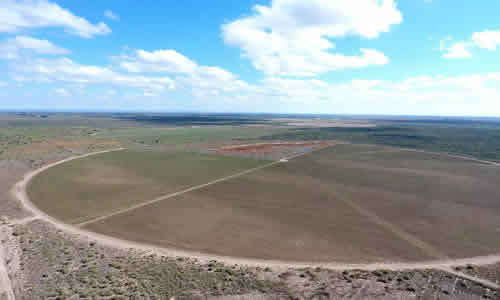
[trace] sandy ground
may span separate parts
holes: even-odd
[[[6,267],[7,263],[7,259],[5,254],[5,250],[3,246],[0,246],[0,299],[15,300],[14,292],[12,288],[12,284],[10,280],[8,271]],[[0,236],[3,240],[8,232],[6,234],[5,228],[1,228],[2,232]]]
[[[29,166],[22,162],[11,160],[0,160],[0,168],[3,172],[0,172],[0,191],[8,191],[15,184],[17,180],[30,170]],[[19,202],[16,197],[9,193],[0,193],[0,209],[4,215],[16,218],[22,218],[28,216],[29,212],[25,211],[22,206]]]
[[[153,204],[161,201],[185,194],[194,191],[199,190],[212,185],[226,181],[252,173],[278,164],[287,161],[306,154],[308,153],[300,153],[289,157],[287,157],[282,160],[276,161],[257,167],[250,169],[231,175],[227,176],[211,181],[207,183],[195,186],[176,192],[161,196],[151,200],[130,207],[125,209],[119,210],[113,213],[102,216],[77,224],[78,227],[83,227],[90,224],[98,222],[102,220],[107,219],[114,216],[123,214],[133,210]],[[318,150],[322,148],[317,148]]]
[[[140,286],[146,288],[132,293],[138,299],[156,299],[162,290],[167,291],[184,290],[181,286],[171,287],[160,277],[156,279],[158,272],[171,272],[171,261],[185,261],[195,272],[196,276],[201,272],[212,272],[222,262],[226,263],[226,268],[238,270],[242,266],[248,266],[262,278],[287,285],[285,291],[281,286],[266,288],[258,286],[225,290],[220,285],[230,277],[221,274],[220,279],[206,281],[207,289],[199,298],[191,296],[177,299],[335,299],[468,299],[497,299],[499,286],[490,280],[483,280],[472,274],[470,280],[460,272],[455,275],[450,273],[450,268],[456,266],[484,265],[485,268],[500,260],[498,255],[487,256],[458,260],[443,260],[414,264],[315,264],[273,261],[248,260],[230,257],[222,257],[155,247],[121,240],[92,233],[61,223],[33,207],[20,188],[41,170],[26,173],[25,177],[12,191],[13,196],[20,199],[27,210],[23,212],[23,217],[10,220],[6,228],[30,232],[19,236],[10,236],[8,244],[2,244],[3,249],[7,249],[8,271],[11,276],[11,289],[18,299],[37,299],[44,295],[60,294],[59,299],[79,299],[74,283],[82,291],[95,290],[91,283],[80,282],[73,274],[86,272],[80,256],[99,249],[108,249],[114,258],[110,262],[107,253],[105,259],[100,258],[95,261],[100,267],[91,274],[84,275],[92,282],[106,281],[110,275],[119,282],[123,280],[135,282],[132,291]],[[60,273],[55,268],[65,268],[66,262],[76,266],[72,274]],[[58,248],[71,253],[71,260],[67,261]],[[171,275],[176,277],[187,272],[180,269]],[[44,266],[48,261],[56,262],[55,266]],[[117,268],[121,265],[130,269],[126,272]],[[129,299],[116,293],[115,299]],[[234,296],[207,296],[212,294],[225,295],[238,294]],[[237,283],[236,287],[244,287],[245,283]],[[179,282],[190,282],[189,277]],[[112,294],[109,289],[100,291]],[[244,294],[250,288],[252,294]],[[98,250],[94,255],[102,256]],[[14,268],[21,265],[20,271]],[[58,299],[54,296],[45,299]],[[48,167],[62,162],[56,162]]]
[[[305,142],[281,142],[263,143],[241,144],[237,145],[223,146],[214,151],[221,152],[238,152],[257,153],[276,152],[283,148],[313,147],[312,149],[324,147],[329,145],[333,145],[333,142],[315,141],[311,141]]]
[[[341,264],[332,262],[324,263],[308,263],[304,262],[300,263],[281,261],[269,261],[246,259],[231,257],[213,256],[200,253],[163,248],[156,247],[149,245],[122,240],[86,231],[60,222],[47,215],[36,208],[29,200],[26,194],[26,184],[35,176],[46,169],[73,159],[84,157],[103,152],[98,152],[69,158],[64,160],[47,165],[44,167],[26,174],[22,181],[18,182],[15,186],[12,191],[17,198],[22,202],[25,207],[37,217],[54,225],[55,227],[73,234],[82,235],[100,242],[106,245],[125,249],[134,248],[152,252],[161,255],[189,257],[193,257],[198,259],[203,262],[207,262],[214,259],[230,264],[240,264],[258,267],[271,267],[279,269],[286,269],[290,267],[299,268],[311,268],[320,267],[335,270],[364,270],[371,271],[381,269],[394,270],[392,271],[412,269],[437,269],[450,270],[452,267],[471,264],[476,265],[488,265],[500,262],[500,255],[492,255],[462,259],[450,260],[440,260],[416,263],[382,263],[360,264]],[[484,280],[475,280],[494,288],[499,288],[495,283]],[[104,152],[113,151],[117,151],[122,149],[112,149]]]
[[[92,239],[58,230],[41,219],[24,226],[14,226],[17,235],[14,239],[22,246],[21,267],[24,282],[15,294],[20,299],[81,299],[85,296],[91,299],[170,299],[174,296],[178,299],[342,299],[444,299],[479,299],[483,296],[496,300],[499,293],[482,285],[440,270],[410,270],[392,271],[388,270],[364,271],[360,270],[338,271],[319,268],[285,268],[280,270],[271,268],[249,268],[239,265],[226,265],[214,260],[205,263],[192,259],[168,256],[159,256],[143,250],[107,247]],[[188,293],[194,286],[200,293]],[[259,278],[265,281],[255,281]]]
[[[498,192],[496,185],[484,187],[469,179],[481,170],[496,174],[497,168],[459,161],[439,159],[439,157],[409,153],[400,154],[391,152],[381,157],[397,156],[395,164],[391,163],[389,168],[384,164],[392,160],[382,160],[379,155],[380,164],[372,165],[371,156],[360,158],[360,162],[351,168],[351,160],[330,161],[329,159],[350,148],[344,147],[338,150],[334,147],[325,154],[315,154],[239,177],[166,201],[155,202],[132,211],[128,210],[111,218],[102,218],[85,229],[124,239],[153,244],[162,247],[173,247],[225,256],[235,256],[273,260],[358,263],[377,262],[411,262],[485,255],[496,252],[499,246],[496,229],[498,225],[498,207],[495,203]],[[402,168],[408,161],[399,158],[418,157],[408,168]],[[342,186],[357,179],[360,186]],[[411,166],[425,164],[416,174]],[[450,164],[459,171],[454,173],[447,169]],[[474,174],[460,173],[464,167]],[[435,167],[445,165],[445,171]],[[371,172],[365,169],[367,165],[372,167]],[[374,182],[376,175],[383,178]],[[464,197],[462,190],[468,193]]]
[[[34,209],[30,210],[17,199],[18,193],[8,193],[9,188],[28,170],[71,155],[98,150],[89,148],[75,151],[65,151],[41,156],[32,162],[24,157],[12,157],[7,168],[0,163],[0,213],[10,218],[0,225],[1,252],[0,269],[4,280],[0,286],[0,299],[82,299],[88,291],[95,294],[87,294],[86,299],[174,299],[220,299],[234,300],[253,299],[404,299],[500,299],[499,292],[494,284],[497,277],[481,269],[498,271],[497,256],[476,257],[471,260],[446,260],[434,261],[434,266],[444,266],[443,270],[426,269],[424,264],[419,265],[422,269],[413,270],[411,264],[391,264],[395,271],[379,269],[385,265],[357,265],[329,264],[330,269],[301,267],[308,265],[291,262],[249,261],[252,270],[266,280],[278,281],[287,285],[287,292],[280,287],[271,288],[255,284],[254,278],[248,287],[246,279],[254,275],[242,270],[242,265],[221,265],[214,256],[199,254],[205,261],[189,258],[190,253],[122,241],[104,236],[100,239],[94,239],[96,235],[65,225]],[[202,293],[182,297],[178,292],[186,288],[192,288],[190,275],[217,275],[208,279]],[[462,263],[456,275],[446,267]],[[245,264],[245,260],[227,257],[226,261],[235,261]],[[178,285],[171,286],[167,278],[175,278]],[[473,276],[471,280],[465,279],[461,271]],[[231,289],[226,289],[231,280],[237,281]],[[356,266],[367,266],[367,270],[355,270]],[[473,262],[484,264],[480,267],[468,265]],[[131,294],[121,294],[127,286]],[[186,263],[190,269],[177,267]],[[3,178],[8,178],[9,182],[6,186]],[[166,298],[165,291],[173,291]],[[490,280],[482,282],[480,277]],[[107,287],[102,289],[104,283]]]
[[[279,160],[284,157],[288,157],[317,150],[317,149],[342,143],[342,142],[334,140],[324,141],[299,141],[293,142],[277,140],[272,141],[272,142],[264,140],[256,140],[255,142],[249,143],[245,141],[240,142],[236,141],[212,143],[190,144],[188,148],[192,151],[222,155],[233,156],[248,157],[260,159],[275,160]]]

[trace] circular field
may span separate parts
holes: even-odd
[[[340,144],[282,162],[273,162],[248,158],[188,153],[171,153],[124,151],[105,153],[71,161],[51,168],[39,174],[28,185],[28,195],[35,205],[53,217],[88,230],[128,240],[164,247],[225,256],[291,261],[364,263],[373,262],[411,262],[486,255],[500,252],[500,169],[494,165],[456,157],[375,146]]]

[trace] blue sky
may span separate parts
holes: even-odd
[[[473,1],[432,0],[299,0],[133,1],[97,1],[53,0],[1,0],[0,5],[0,110],[13,109],[116,111],[138,110],[143,111],[260,112],[355,114],[388,114],[500,116],[500,2],[495,0]]]

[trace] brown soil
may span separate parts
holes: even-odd
[[[29,225],[31,233],[26,234],[26,225],[16,225],[16,234],[8,235],[22,246],[21,272],[15,274],[14,290],[17,298],[76,298],[89,295],[109,296],[118,299],[133,297],[150,298],[175,296],[179,299],[208,299],[237,299],[293,299],[298,298],[325,299],[339,297],[353,299],[472,299],[497,299],[499,295],[497,289],[441,270],[402,270],[412,268],[411,264],[398,266],[394,265],[374,265],[367,268],[374,271],[349,270],[343,271],[324,270],[320,268],[300,269],[290,266],[289,270],[264,268],[256,268],[244,271],[239,265],[226,266],[215,261],[204,264],[195,260],[175,259],[162,256],[148,255],[151,250],[133,251],[130,247],[146,248],[129,244],[125,247],[111,244],[99,238],[96,246],[92,234],[79,232],[68,240],[65,231],[76,232],[62,225],[63,230],[57,230],[43,221],[30,223],[16,223]],[[19,264],[9,256],[7,262],[10,274],[14,265]],[[476,263],[485,264],[478,258],[459,264]],[[449,264],[437,262],[424,269]],[[254,272],[265,281],[255,282]],[[237,294],[242,296],[220,297],[215,295]],[[353,268],[348,265],[338,265],[336,269]],[[187,263],[187,268],[179,267],[178,261]],[[113,245],[105,250],[103,245]],[[395,271],[379,269],[388,268]],[[216,276],[210,277],[210,272]]]
[[[41,220],[25,226],[15,226],[9,236],[10,242],[18,244],[21,255],[16,259],[10,256],[9,268],[16,263],[20,268],[11,276],[17,281],[13,288],[16,299],[170,299],[261,300],[310,299],[373,299],[377,300],[398,299],[443,299],[447,300],[498,299],[499,294],[496,290],[443,271],[434,269],[390,271],[382,269],[371,271],[354,270],[338,271],[319,268],[292,268],[282,269],[251,267],[223,263],[214,260],[203,262],[195,259],[158,255],[131,249],[121,249],[104,246],[94,240],[60,231]]]
[[[231,152],[254,153],[266,153],[280,151],[284,148],[312,147],[312,149],[324,147],[333,144],[333,142],[319,141],[313,141],[311,142],[283,142],[261,143],[250,144],[238,145],[224,146],[215,150],[218,152]]]
[[[2,215],[6,215],[10,217],[17,217],[21,218],[29,215],[29,213],[23,210],[22,206],[17,199],[16,199],[8,192],[10,189],[22,176],[25,173],[29,170],[29,166],[23,162],[12,160],[0,160],[0,210]]]
[[[91,157],[78,159],[49,169],[33,179],[29,184],[28,193],[35,204],[48,214],[65,222],[76,224],[132,206],[169,193],[173,193],[193,185],[202,184],[217,178],[260,165],[267,162],[247,158],[206,155],[194,153],[138,151],[127,150],[118,152],[104,153]]]
[[[239,256],[252,258],[299,261],[375,262],[386,261],[422,261],[435,259],[460,258],[496,253],[500,248],[497,231],[500,226],[500,206],[497,201],[499,192],[495,182],[499,179],[496,167],[457,159],[444,159],[423,153],[410,153],[413,161],[404,159],[408,153],[386,152],[384,148],[379,148],[380,152],[368,151],[361,146],[339,145],[252,173],[146,206],[88,225],[87,229],[125,239],[163,246],[217,254],[225,256]]]
[[[483,278],[490,281],[500,285],[500,263],[494,264],[481,266],[467,265],[453,268],[457,271],[465,273],[476,277]]]

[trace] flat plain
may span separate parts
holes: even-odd
[[[124,150],[106,153],[90,157],[75,160],[53,167],[33,179],[30,183],[28,190],[28,195],[38,207],[50,215],[65,222],[75,224],[113,212],[157,197],[203,183],[266,163],[267,161],[248,158],[208,155],[189,152],[165,152]]]
[[[130,240],[157,245],[229,256],[296,261],[377,262],[386,261],[416,261],[451,258],[459,258],[496,253],[500,247],[498,237],[500,208],[498,183],[500,175],[496,166],[445,155],[408,151],[395,148],[369,145],[341,144],[301,156],[292,160],[137,209],[87,225],[86,229]]]
[[[266,299],[353,298],[384,299],[388,297],[434,299],[498,299],[498,255],[461,261],[438,261],[434,264],[366,265],[356,263],[379,261],[394,262],[499,253],[496,236],[498,210],[496,201],[497,167],[442,155],[420,154],[388,147],[341,144],[348,142],[440,151],[498,161],[500,123],[489,121],[469,123],[458,120],[370,120],[376,127],[351,126],[352,121],[320,118],[296,124],[247,116],[156,116],[23,113],[0,115],[0,195],[2,255],[0,298],[10,291],[19,299],[127,298],[134,299],[153,298],[204,299],[219,295],[221,299],[254,299],[256,294]],[[48,170],[60,172],[43,188],[57,187],[53,197],[47,197],[45,212],[71,223],[92,220],[86,228],[145,243],[207,253],[194,259],[188,252],[175,252],[181,256],[153,255],[142,248],[95,238],[94,234],[62,229],[43,216],[27,209],[8,191],[27,172],[65,158],[124,146],[137,155],[135,161],[125,151],[114,159],[97,156],[68,162]],[[317,149],[315,143],[331,147],[254,172],[137,208],[161,193],[181,190],[187,186],[252,167],[231,159],[248,157],[259,158],[257,165]],[[253,258],[271,258],[287,260],[326,260],[340,263],[303,268],[294,262],[283,263],[282,267],[264,262],[262,267],[246,266],[244,258],[237,263],[213,257],[210,253]],[[134,207],[125,213],[97,222],[95,217]],[[197,153],[212,154],[213,164],[206,164]],[[185,151],[196,152],[176,155],[166,160],[166,155]],[[454,270],[440,269],[450,262]],[[442,192],[436,185],[443,181]]]

